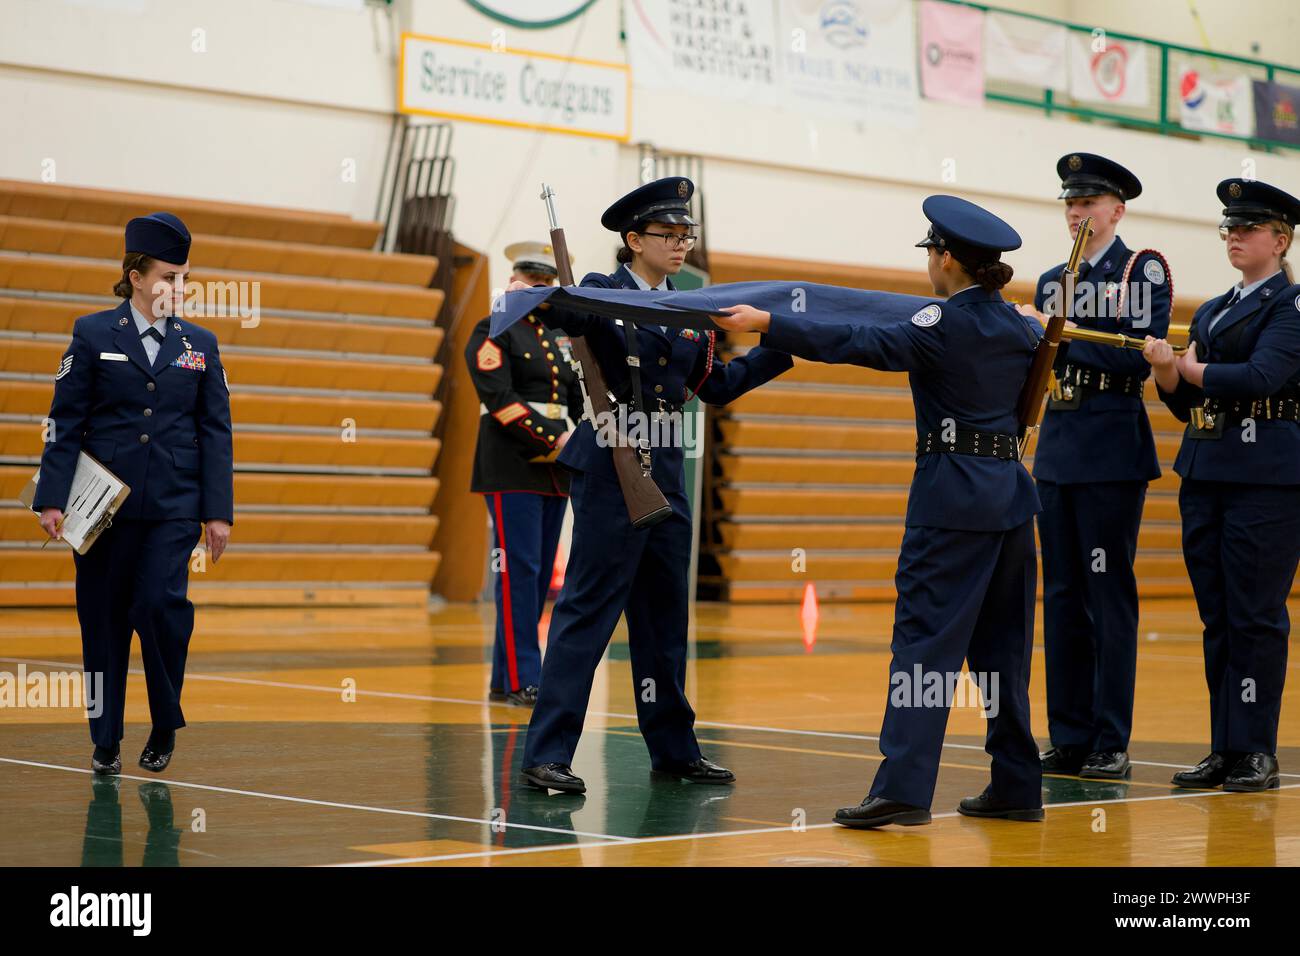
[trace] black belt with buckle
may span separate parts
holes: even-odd
[[[1190,408],[1189,436],[1200,438],[1219,438],[1227,425],[1239,426],[1249,419],[1257,421],[1273,419],[1300,423],[1300,397],[1294,391],[1288,390],[1263,399],[1254,400],[1234,399],[1234,400],[1207,398],[1202,405]]]
[[[1056,376],[1056,385],[1051,392],[1052,408],[1066,410],[1078,407],[1084,393],[1088,391],[1116,393],[1127,397],[1142,398],[1145,380],[1137,377],[1116,373],[1085,365],[1067,363]]]
[[[917,458],[929,453],[959,454],[1003,460],[1019,460],[1019,442],[1017,436],[1000,433],[984,432],[975,430],[957,429],[953,434],[953,441],[947,442],[942,439],[942,433],[928,432],[917,440]]]
[[[647,395],[643,393],[638,404],[639,409],[651,414],[658,413],[663,414],[680,413],[684,408],[684,404],[671,402],[656,395]],[[614,397],[615,403],[627,405],[628,391],[624,390]]]

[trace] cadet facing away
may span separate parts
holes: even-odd
[[[916,706],[916,694],[895,692],[919,675],[936,675],[945,689],[960,678],[963,659],[997,696],[984,702],[989,721],[985,748],[992,757],[992,781],[981,795],[960,801],[962,814],[1030,821],[1042,820],[1040,760],[1030,728],[1028,691],[1037,570],[1032,521],[1040,506],[1031,479],[1018,459],[1017,401],[1041,332],[998,293],[1012,276],[1011,268],[999,260],[1002,251],[1019,248],[1020,238],[1008,224],[972,203],[950,196],[931,196],[922,204],[931,229],[919,246],[927,248],[929,276],[936,294],[947,300],[921,308],[909,321],[878,325],[818,321],[810,315],[773,314],[740,304],[717,322],[728,330],[764,332],[763,345],[814,360],[909,372],[918,433],[917,462],[908,502],[905,533],[896,576],[897,599],[892,646],[891,687],[879,745],[885,758],[862,805],[838,810],[834,821],[851,828],[928,824],[950,702]]]

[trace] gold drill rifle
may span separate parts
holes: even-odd
[[[625,435],[612,429],[618,436],[611,450],[618,479],[627,507],[629,518],[634,528],[645,528],[660,522],[672,513],[671,507],[651,476],[651,460],[648,446],[643,439],[634,449]],[[599,426],[598,418],[603,414],[610,416],[607,421],[617,421],[614,398],[607,385],[605,377],[592,351],[582,336],[571,336],[570,341],[587,416],[595,429]],[[564,231],[559,225],[554,203],[555,190],[543,183],[541,197],[546,204],[550,228],[550,236],[561,286],[574,286],[574,279]]]

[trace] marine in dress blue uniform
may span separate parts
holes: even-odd
[[[1031,729],[1028,693],[1037,571],[1032,521],[1040,506],[1032,479],[1019,460],[1017,402],[1042,330],[1005,301],[998,290],[1012,275],[999,255],[1021,245],[1016,230],[993,214],[955,196],[931,196],[922,204],[931,229],[919,246],[928,248],[936,292],[949,298],[926,305],[907,320],[877,325],[822,321],[811,315],[771,313],[762,344],[816,361],[853,364],[909,374],[918,436],[916,466],[910,490],[897,574],[890,689],[880,741],[885,758],[862,805],[838,811],[835,822],[854,828],[928,824],[951,700],[941,690],[936,700],[924,688],[952,688],[965,660],[989,691],[986,748],[992,759],[991,783],[982,795],[961,801],[965,815],[1042,820],[1040,762]],[[934,277],[944,261],[950,271]]]
[[[1048,402],[1034,456],[1033,470],[1043,508],[1038,518],[1044,580],[1044,642],[1050,749],[1043,757],[1043,771],[1107,779],[1127,778],[1131,770],[1127,753],[1131,730],[1136,669],[1139,604],[1134,564],[1147,484],[1161,475],[1154,440],[1142,395],[1150,367],[1138,352],[1083,342],[1062,342],[1054,371],[1058,384]],[[1072,320],[1083,328],[1161,338],[1167,334],[1172,303],[1172,277],[1162,256],[1153,250],[1131,251],[1109,223],[1097,249],[1080,265]],[[1124,204],[1141,194],[1139,178],[1113,160],[1087,153],[1072,153],[1060,158],[1061,201],[1108,195]],[[1060,295],[1061,263],[1039,277],[1034,304],[1041,311]]]
[[[96,772],[117,773],[132,632],[139,634],[153,728],[140,765],[155,771],[164,769],[171,756],[175,730],[186,725],[180,699],[194,614],[187,592],[190,558],[205,521],[233,522],[232,433],[228,389],[216,338],[211,332],[178,316],[144,314],[128,299],[116,308],[79,317],[58,371],[50,414],[54,434],[43,452],[33,509],[66,508],[80,451],[95,457],[131,488],[112,524],[83,555],[75,555],[77,607],[86,671],[104,675],[104,705],[101,715],[89,719]],[[162,212],[131,220],[126,227],[126,251],[180,267],[189,260],[190,234],[178,217]]]
[[[693,530],[683,471],[684,451],[680,443],[651,447],[651,475],[673,510],[669,517],[645,529],[632,528],[614,467],[611,447],[601,444],[591,421],[583,420],[563,449],[558,460],[573,472],[570,489],[575,524],[564,586],[553,611],[538,700],[529,726],[524,757],[524,779],[534,786],[579,793],[586,787],[570,768],[582,729],[594,674],[621,614],[626,616],[638,723],[650,754],[652,770],[704,783],[730,783],[735,775],[703,758],[693,730],[694,713],[685,695],[688,617],[688,573]],[[672,416],[693,393],[709,404],[726,404],[792,367],[789,355],[760,348],[725,363],[717,356],[713,334],[638,323],[634,329],[641,383],[640,409]],[[685,177],[668,177],[638,188],[612,205],[602,217],[602,225],[627,237],[629,232],[643,233],[649,223],[694,226],[688,206],[694,187]],[[627,343],[621,321],[554,309],[548,320],[569,333],[585,337],[619,403],[626,404],[632,389]],[[647,284],[625,266],[608,275],[591,273],[582,280],[582,286],[635,289]]]
[[[489,699],[527,706],[535,704],[541,669],[538,624],[549,588],[567,502],[569,474],[553,460],[564,438],[582,414],[581,394],[570,361],[568,336],[550,328],[535,313],[496,337],[489,337],[490,317],[478,322],[464,351],[469,374],[480,399],[480,422],[470,490],[483,494],[493,528],[493,546],[499,554],[492,564],[497,615]],[[557,274],[554,252],[548,244],[524,241],[506,248],[516,276],[537,284],[549,284]]]
[[[1287,665],[1290,624],[1286,604],[1300,559],[1300,289],[1281,270],[1202,303],[1191,321],[1189,342],[1195,343],[1202,381],[1195,385],[1182,370],[1172,391],[1159,388],[1160,397],[1179,420],[1188,423],[1173,469],[1182,477],[1179,499],[1185,560],[1203,624],[1205,670],[1210,700],[1211,753],[1196,767],[1173,776],[1176,786],[1252,791],[1278,787],[1277,731]],[[1239,228],[1268,229],[1273,222],[1294,228],[1300,217],[1300,200],[1268,184],[1230,178],[1217,187],[1224,206],[1221,232]]]

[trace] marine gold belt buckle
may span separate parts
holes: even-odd
[[[1068,400],[1065,396],[1065,388],[1053,370],[1049,379],[1050,383],[1049,392],[1050,398],[1054,401],[1058,401]]]
[[[564,411],[560,404],[553,402],[548,402],[546,406],[545,416],[549,419],[557,420],[564,417]]]

